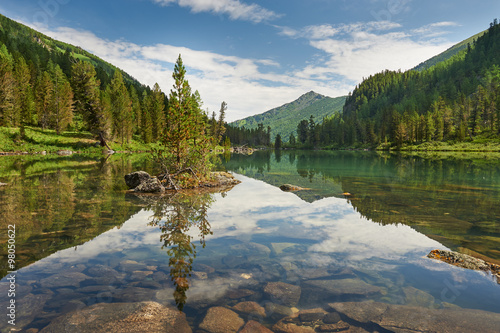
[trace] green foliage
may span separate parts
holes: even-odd
[[[345,102],[345,96],[334,98],[324,96],[311,91],[303,95],[294,101],[268,111],[264,113],[233,122],[230,125],[238,127],[244,127],[247,129],[257,129],[260,123],[265,127],[269,126],[272,128],[271,137],[275,137],[278,133],[283,138],[288,138],[291,133],[295,133],[297,123],[306,116],[313,115],[315,118],[320,120],[341,111],[342,107]]]
[[[474,140],[476,136],[491,135],[497,138],[500,134],[500,25],[495,21],[486,32],[482,35],[469,47],[451,57],[445,56],[446,60],[440,62],[427,69],[416,71],[384,71],[369,77],[356,87],[354,91],[348,96],[341,115],[334,115],[315,125],[315,131],[305,130],[305,117],[298,124],[298,143],[312,147],[317,146],[310,140],[317,141],[318,137],[311,137],[319,134],[319,145],[325,147],[375,147],[383,143],[386,148],[386,142],[398,148],[430,141],[455,141]],[[306,141],[304,135],[307,131],[308,136]]]
[[[174,84],[169,96],[169,104],[167,117],[168,121],[166,125],[162,130],[159,148],[153,150],[153,157],[160,166],[163,172],[169,175],[177,174],[186,169],[190,168],[202,177],[207,177],[211,167],[208,159],[210,150],[213,146],[213,137],[208,135],[207,127],[206,116],[201,109],[201,101],[197,92],[192,93],[190,85],[185,77],[186,71],[180,55],[179,54],[172,76],[174,80]]]

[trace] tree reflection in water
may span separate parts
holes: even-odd
[[[186,293],[189,288],[189,282],[188,278],[191,274],[193,262],[196,257],[196,246],[193,240],[193,235],[196,227],[199,231],[200,244],[205,248],[205,236],[213,234],[210,224],[207,218],[207,212],[214,200],[213,196],[209,193],[197,194],[176,193],[165,196],[155,198],[154,202],[148,205],[147,209],[153,212],[152,220],[149,225],[159,227],[162,233],[160,238],[163,243],[162,248],[167,249],[167,253],[169,257],[170,276],[175,286],[174,297],[178,309],[182,311],[187,298]]]

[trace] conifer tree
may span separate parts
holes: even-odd
[[[151,100],[149,96],[145,90],[143,94],[142,112],[141,117],[141,137],[144,143],[149,143],[153,142],[152,126],[151,113],[150,115],[151,105]]]
[[[110,100],[110,111],[113,118],[113,132],[114,136],[120,139],[122,145],[126,142],[130,141],[132,136],[133,122],[132,103],[129,97],[128,91],[124,83],[122,73],[116,68],[111,84],[108,86],[107,90]]]
[[[8,51],[4,44],[0,48],[0,125],[5,126],[12,126],[11,119],[13,118],[14,106],[14,87],[13,64],[13,60],[11,55]]]
[[[35,108],[33,90],[30,83],[31,77],[30,70],[23,57],[17,58],[16,67],[14,72],[15,80],[15,95],[14,114],[16,114],[18,119],[18,124],[21,128],[21,136],[24,137],[24,125],[32,123],[32,119]]]
[[[44,71],[39,79],[36,91],[37,91],[36,98],[37,111],[38,125],[42,127],[42,131],[43,130],[49,127],[50,120],[51,116],[52,106],[53,85],[51,80],[50,75],[47,71]]]
[[[50,118],[50,122],[51,128],[55,129],[57,134],[59,134],[66,129],[68,125],[72,122],[73,116],[73,93],[71,86],[59,65],[56,65],[53,70],[52,79],[53,88],[52,89],[52,94]]]
[[[165,110],[164,95],[159,86],[156,82],[151,93],[149,96],[148,108],[149,114],[151,118],[152,134],[152,139],[154,143],[160,139],[165,126]]]
[[[174,80],[173,88],[170,92],[169,96],[168,119],[168,127],[163,130],[159,148],[154,151],[153,157],[160,165],[171,183],[173,183],[171,176],[175,176],[189,169],[198,176],[206,177],[210,169],[210,164],[208,160],[208,153],[213,144],[213,139],[207,134],[206,116],[201,109],[199,94],[192,93],[190,85],[185,77],[186,71],[180,55],[179,54],[172,76]]]
[[[100,99],[100,82],[96,77],[96,72],[94,67],[90,62],[78,61],[72,66],[72,83],[74,95],[74,103],[75,111],[80,113],[88,126],[89,131],[95,135],[100,140],[101,146],[107,146],[106,140],[109,140],[111,132],[111,117],[109,113],[109,109],[101,106]]]

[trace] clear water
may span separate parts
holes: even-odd
[[[3,309],[7,301],[7,225],[16,224],[16,276],[17,328],[43,328],[59,315],[97,303],[152,301],[175,306],[185,312],[194,332],[211,306],[232,306],[245,299],[264,306],[272,300],[264,290],[267,283],[279,281],[301,287],[301,296],[296,309],[327,308],[329,303],[368,300],[433,308],[459,307],[500,313],[500,285],[488,274],[459,268],[425,258],[431,249],[451,249],[471,254],[496,263],[500,263],[500,164],[498,160],[474,155],[431,158],[389,156],[368,152],[285,152],[279,155],[266,151],[247,156],[236,155],[220,164],[243,182],[225,193],[179,194],[161,197],[127,194],[122,175],[135,170],[155,171],[144,156],[113,156],[107,159],[99,156],[48,157],[10,157],[0,160],[0,181],[10,185],[0,187],[0,211],[2,218],[2,279],[0,301]],[[286,182],[308,189],[291,193],[281,191],[278,187]],[[333,281],[349,282],[343,291],[324,286]],[[269,315],[262,322],[270,328],[279,318]],[[2,331],[8,327],[5,322],[0,322]]]

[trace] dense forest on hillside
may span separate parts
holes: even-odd
[[[341,111],[344,104],[346,96],[334,98],[329,97],[318,94],[313,91],[304,94],[294,101],[272,109],[268,111],[230,123],[231,126],[235,126],[249,130],[255,130],[262,124],[263,128],[271,127],[271,141],[278,135],[284,138],[289,138],[290,134],[295,132],[297,123],[304,117],[308,117],[311,115],[320,120]]]
[[[304,119],[297,126],[298,145],[305,147],[314,147],[377,146],[385,143],[399,147],[405,145],[433,141],[470,141],[480,136],[486,138],[500,138],[500,26],[496,19],[487,31],[465,49],[449,59],[439,63],[426,70],[394,71],[387,70],[369,77],[357,86],[348,96],[342,113],[325,119],[321,124],[316,124],[313,119]]]
[[[171,123],[167,97],[156,83],[152,88],[142,85],[128,74],[80,48],[54,40],[36,31],[0,15],[0,127],[20,128],[17,140],[26,140],[24,127],[29,126],[55,130],[59,134],[66,130],[81,132],[88,131],[105,146],[109,140],[113,140],[123,145],[128,143],[133,137],[145,143],[157,142],[164,130]],[[203,115],[206,126],[220,142],[224,119],[225,105],[217,119],[215,112],[210,119],[201,109],[202,102],[197,92],[193,92],[193,102]]]

